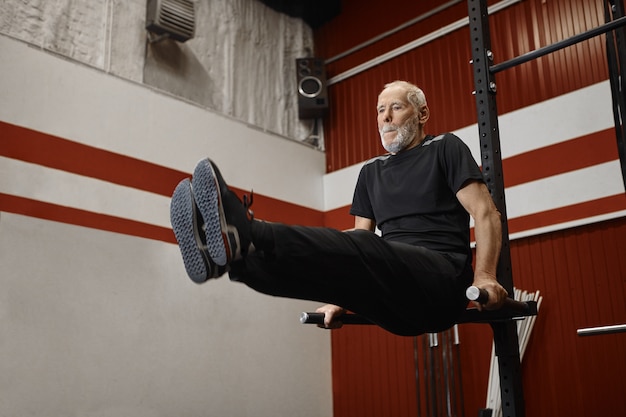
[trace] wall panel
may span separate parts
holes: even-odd
[[[626,245],[626,218],[600,224],[561,231],[511,242],[512,266],[516,287],[530,291],[539,291],[544,298],[522,365],[528,416],[537,417],[559,415],[575,416],[614,415],[614,410],[626,410],[626,399],[623,395],[623,376],[626,370],[623,354],[626,349],[626,333],[579,338],[576,333],[578,328],[626,323],[626,260],[622,255]],[[415,355],[422,356],[421,341],[416,354],[412,338],[394,336],[374,327],[360,327],[354,326],[333,333],[333,384],[335,417],[415,416],[418,410],[417,387],[415,376]],[[485,406],[492,336],[488,325],[468,324],[459,327],[465,415],[475,415],[477,410]],[[426,412],[422,378],[420,411]]]
[[[411,20],[421,17],[442,5],[452,4],[431,18],[421,21],[389,36],[382,40],[372,43],[367,48],[363,48],[329,64],[328,69],[332,77],[354,66],[429,33],[442,26],[441,22],[449,23],[468,14],[465,0],[458,0],[455,5],[450,1],[426,0],[403,3],[401,9],[395,9],[388,7],[384,7],[379,3],[369,0],[343,0],[341,14],[325,25],[314,32],[316,54],[328,59],[332,59],[345,52],[395,29]]]
[[[512,242],[513,272],[518,287],[529,289],[540,289],[545,298],[524,366],[524,377],[529,416],[560,415],[584,416],[589,415],[613,415],[615,410],[623,410],[626,405],[623,395],[623,375],[626,369],[623,353],[626,348],[626,334],[580,337],[575,333],[578,328],[622,323],[626,322],[626,307],[623,301],[626,297],[626,269],[622,254],[626,244],[626,220],[619,219],[592,226],[572,229]]]
[[[462,28],[393,59],[382,63],[364,72],[330,86],[330,103],[332,111],[325,122],[325,141],[327,152],[327,171],[331,172],[367,159],[382,152],[375,126],[374,110],[377,95],[384,84],[395,79],[406,79],[422,86],[427,95],[432,115],[427,127],[430,132],[450,131],[476,123],[472,71],[470,64],[468,28]],[[499,114],[503,114],[607,79],[604,37],[597,37],[550,55],[497,74]],[[603,22],[602,1],[560,0],[545,2],[538,0],[527,0],[506,8],[491,17],[492,43],[496,63],[506,60],[597,26]],[[340,73],[456,20],[456,16],[467,15],[466,6],[464,2],[402,32],[406,37],[399,40],[393,37],[379,41],[360,55],[350,55],[327,66],[330,78]],[[340,41],[330,41],[330,32],[334,30],[333,39],[343,39],[346,33],[362,33],[362,20],[338,20],[342,25],[324,27],[318,34],[318,54],[327,59],[338,52],[332,47]],[[377,13],[379,21],[384,21],[388,14],[399,13],[375,7],[371,1],[360,2],[360,7]],[[414,16],[403,14],[404,22]],[[344,12],[348,17],[352,9],[348,8]]]
[[[187,278],[178,247],[174,245],[169,218],[170,195],[176,183],[191,172],[197,160],[208,154],[217,160],[225,177],[241,190],[255,189],[255,213],[261,218],[317,225],[323,223],[322,196],[323,154],[293,141],[272,135],[166,95],[0,36],[0,92],[0,310],[2,338],[0,342],[0,416],[170,416],[189,415],[273,417],[277,415],[330,416],[332,412],[329,333],[311,331],[298,323],[297,314],[319,304],[262,296],[225,278],[199,286]]]

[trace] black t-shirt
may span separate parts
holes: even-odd
[[[439,251],[470,254],[469,241],[469,216],[456,197],[457,191],[469,180],[482,180],[482,174],[469,149],[457,136],[449,133],[435,137],[428,135],[420,145],[397,154],[380,156],[369,161],[362,167],[356,186],[350,213],[357,216],[373,219],[387,240],[407,243]]]

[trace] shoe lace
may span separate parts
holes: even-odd
[[[252,221],[254,218],[254,212],[249,208],[252,206],[253,202],[254,193],[252,189],[249,195],[245,194],[242,197],[244,209],[245,207],[248,219],[248,220]]]

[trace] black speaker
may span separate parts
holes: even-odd
[[[328,109],[328,98],[325,69],[323,60],[318,58],[301,58],[296,60],[298,100],[298,117],[301,119],[319,118],[324,116]]]

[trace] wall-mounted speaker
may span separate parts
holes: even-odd
[[[324,116],[328,109],[328,98],[325,69],[323,60],[318,58],[301,58],[296,60],[297,83],[298,97],[298,117],[301,119],[319,118]]]

